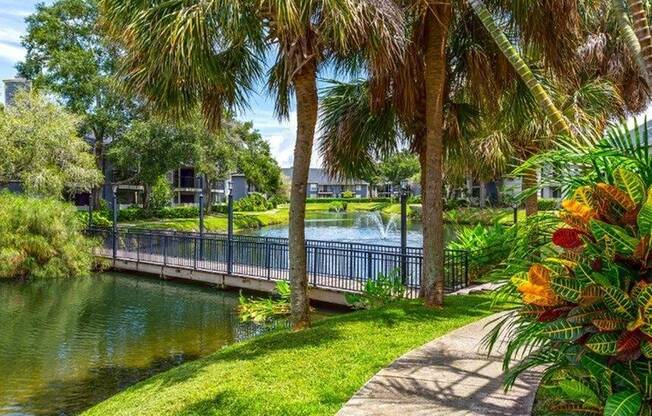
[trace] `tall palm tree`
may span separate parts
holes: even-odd
[[[355,108],[356,100],[351,100],[341,94],[347,89],[340,84],[328,92],[331,103],[324,108],[322,152],[332,171],[351,174],[355,167],[350,163],[338,161],[350,157],[345,154],[368,155],[364,166],[369,166],[374,153],[364,146],[378,142],[368,136],[379,140],[381,149],[391,149],[388,135],[363,126],[388,123],[382,116],[387,116],[398,123],[403,137],[409,138],[412,148],[419,152],[422,165],[422,199],[423,203],[424,255],[422,288],[428,306],[440,305],[443,300],[444,247],[442,206],[444,138],[459,138],[464,131],[478,103],[489,105],[507,84],[520,76],[542,105],[544,113],[553,118],[561,131],[567,131],[567,124],[537,80],[493,21],[481,2],[473,1],[479,16],[470,13],[466,3],[461,1],[439,1],[426,4],[415,2],[408,9],[412,41],[397,72],[382,79],[370,79],[368,91],[372,105],[366,106],[377,114],[373,117],[352,122],[352,116],[365,113],[359,108]],[[574,29],[571,25],[558,25],[563,29],[548,34],[547,40],[554,46],[546,48],[549,53],[561,53],[562,49],[555,46]],[[329,115],[330,110],[339,106],[334,101],[344,97],[345,106]],[[547,2],[543,2],[547,18],[555,14]],[[479,31],[478,18],[486,25],[486,32]],[[462,53],[451,53],[455,46],[461,47]],[[510,16],[508,7],[504,6],[505,16]],[[357,146],[355,153],[348,150]],[[570,18],[577,13],[564,15]]]
[[[322,67],[355,52],[366,58],[368,72],[377,73],[393,69],[402,44],[403,25],[402,14],[393,2],[381,0],[213,0],[190,2],[181,0],[144,2],[138,1],[100,0],[106,23],[114,37],[126,50],[123,74],[125,83],[143,94],[157,109],[171,111],[175,116],[185,116],[194,106],[201,105],[209,123],[217,125],[224,106],[237,107],[246,103],[246,94],[262,71],[262,58],[268,53],[276,53],[276,60],[268,74],[267,85],[276,95],[276,114],[281,118],[288,118],[291,98],[296,101],[297,123],[296,142],[294,152],[289,231],[289,246],[292,318],[294,328],[299,329],[310,324],[304,223],[307,180],[318,110],[317,75]]]

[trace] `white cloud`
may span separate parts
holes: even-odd
[[[296,138],[296,132],[297,124],[295,111],[291,111],[289,119],[281,122],[277,119],[271,111],[257,110],[252,110],[247,114],[242,117],[252,121],[255,129],[259,130],[263,138],[269,143],[272,154],[281,167],[292,167],[294,150]],[[318,155],[316,140],[311,159],[311,167],[317,167],[321,166],[321,160]]]
[[[25,50],[21,47],[11,43],[0,40],[0,58],[10,62],[12,65],[24,59],[25,54]]]

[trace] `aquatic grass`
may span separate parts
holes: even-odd
[[[406,352],[448,332],[491,314],[490,295],[447,296],[445,308],[436,310],[425,309],[419,301],[400,302],[375,310],[366,310],[324,319],[315,323],[312,328],[299,332],[279,331],[227,347],[206,358],[182,365],[138,384],[87,411],[85,415],[266,415],[333,415],[375,373]]]

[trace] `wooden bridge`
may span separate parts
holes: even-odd
[[[120,228],[115,233],[110,229],[90,229],[89,234],[100,237],[103,243],[96,255],[112,260],[113,269],[147,273],[161,276],[205,282],[222,286],[273,293],[277,281],[289,279],[288,240],[283,238],[260,237],[209,233],[202,234]],[[422,249],[417,247],[402,247],[348,242],[306,240],[306,246],[310,297],[315,300],[337,304],[346,304],[345,294],[360,292],[368,281],[377,279],[379,275],[393,274],[401,277],[407,288],[408,296],[413,297],[418,294],[422,260]],[[447,250],[445,258],[445,287],[447,291],[458,290],[468,285],[468,255],[466,251]]]

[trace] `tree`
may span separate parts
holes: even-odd
[[[134,182],[144,184],[143,203],[144,208],[149,208],[149,195],[153,186],[160,177],[184,164],[191,164],[194,154],[194,148],[197,138],[194,131],[191,127],[181,128],[170,123],[155,119],[144,121],[135,121],[121,137],[108,148],[107,156],[112,162],[115,168],[127,177],[119,182],[124,183]]]
[[[253,124],[249,122],[237,124],[234,132],[241,141],[241,147],[237,152],[237,170],[245,175],[249,184],[254,185],[257,191],[269,195],[277,194],[281,187],[281,170],[271,153],[270,147],[268,142],[264,140],[258,131],[253,129]]]
[[[19,181],[27,193],[31,195],[61,197],[66,193],[87,192],[92,188],[102,183],[102,175],[96,168],[89,146],[78,134],[79,117],[69,113],[60,106],[49,101],[39,94],[22,91],[15,96],[15,104],[0,111],[0,183]]]
[[[224,108],[244,104],[246,95],[254,80],[261,76],[261,59],[269,49],[276,53],[276,60],[269,72],[267,84],[276,97],[276,112],[279,117],[288,117],[292,97],[296,104],[297,130],[293,164],[289,233],[290,280],[292,289],[292,323],[297,330],[310,324],[304,224],[307,180],[318,110],[317,75],[322,67],[342,56],[361,51],[370,58],[369,72],[379,73],[393,65],[402,43],[402,17],[394,4],[365,0],[360,1],[346,0],[272,1],[216,0],[189,4],[185,2],[123,2],[115,0],[101,0],[106,22],[113,39],[121,43],[126,52],[122,73],[125,81],[139,93],[149,98],[154,108],[183,117],[200,104],[210,125],[218,125]]]
[[[407,150],[403,150],[385,158],[379,163],[378,168],[379,173],[383,180],[394,185],[399,185],[402,181],[410,179],[420,172],[420,164],[417,156],[413,153]]]
[[[57,0],[49,6],[43,3],[36,5],[36,12],[26,19],[27,33],[21,41],[27,52],[25,60],[17,65],[19,74],[30,80],[35,89],[53,93],[58,97],[68,110],[81,117],[80,129],[92,142],[98,168],[103,168],[104,150],[106,139],[116,137],[127,124],[135,110],[132,102],[124,96],[124,91],[119,93],[113,88],[111,77],[114,73],[116,52],[106,45],[97,26],[98,10],[96,0]],[[98,204],[99,189],[94,189],[93,196],[94,203]]]

